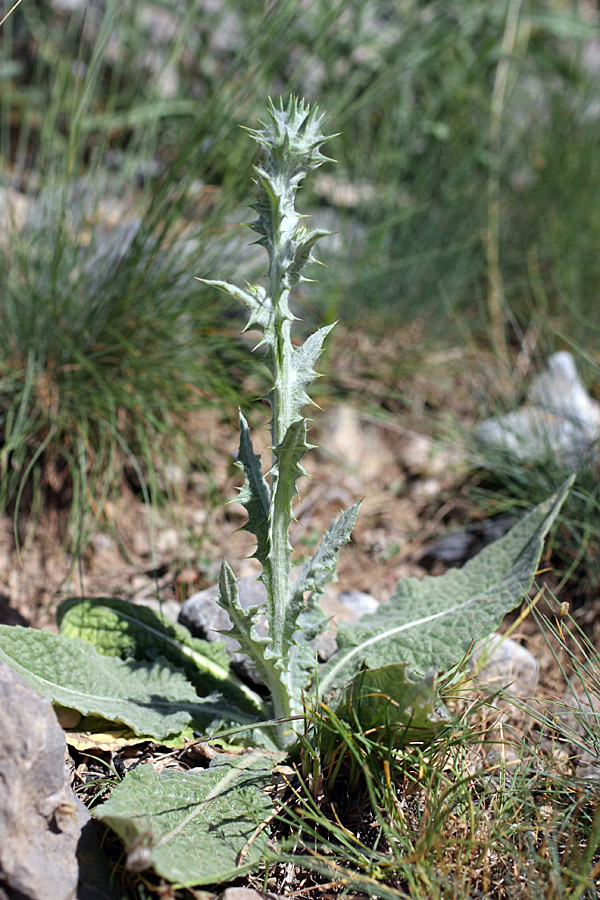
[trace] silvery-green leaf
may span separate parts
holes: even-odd
[[[422,677],[417,677],[410,673],[406,664],[396,663],[382,667],[361,670],[351,682],[335,690],[329,698],[325,698],[326,704],[351,725],[357,721],[373,740],[383,739],[391,741],[391,746],[397,748],[406,744],[429,740],[446,725],[449,717],[436,692],[435,680],[432,673]]]
[[[295,629],[286,650],[283,666],[280,670],[280,677],[288,689],[291,697],[300,700],[318,671],[318,665],[317,652],[310,642],[326,628],[330,620],[319,607],[314,606],[301,609],[295,620]],[[303,709],[301,702],[297,702],[293,708],[294,712],[301,713]]]
[[[253,205],[259,217],[251,226],[254,231],[261,235],[260,243],[270,250],[277,239],[281,223],[281,199],[276,185],[271,174],[258,164],[254,169],[259,190],[259,200]]]
[[[117,833],[123,842],[127,853],[126,868],[136,871],[148,869],[170,882],[185,887],[225,883],[256,868],[267,849],[269,837],[268,820],[272,811],[272,802],[263,789],[270,781],[272,768],[281,758],[281,754],[254,751],[237,757],[217,756],[207,769],[180,772],[167,769],[158,774],[150,764],[142,765],[127,773],[123,781],[114,788],[108,800],[93,810],[93,814]]]
[[[260,458],[254,451],[247,422],[241,411],[239,415],[240,427],[240,439],[237,465],[243,470],[245,477],[245,482],[239,493],[238,498],[246,510],[248,517],[243,529],[253,533],[257,540],[257,548],[254,555],[261,563],[263,567],[269,566],[269,551],[270,545],[269,534],[270,489],[263,475]]]
[[[274,448],[273,485],[273,500],[269,524],[271,553],[269,574],[271,581],[267,586],[267,599],[266,608],[273,650],[278,657],[285,658],[286,647],[292,639],[296,618],[301,608],[290,611],[290,559],[289,528],[292,517],[292,502],[297,493],[296,484],[298,478],[305,473],[300,461],[310,448],[306,438],[307,429],[306,420],[301,418],[293,422],[289,427],[282,442]],[[280,558],[275,557],[275,548],[279,548]]]
[[[291,517],[292,502],[297,494],[296,481],[307,473],[299,462],[312,447],[307,441],[307,424],[305,419],[299,418],[289,426],[281,443],[272,449],[275,461],[274,470],[277,474],[277,480],[274,492],[274,509],[286,510]]]
[[[242,652],[250,656],[265,684],[271,688],[273,680],[277,680],[274,664],[264,656],[270,638],[261,636],[256,632],[255,622],[257,613],[265,608],[261,606],[251,606],[244,610],[239,601],[238,583],[228,562],[222,561],[219,582],[219,594],[218,605],[227,612],[232,622],[232,628],[226,633],[238,641]]]
[[[264,289],[258,285],[248,285],[246,291],[226,281],[197,278],[200,282],[218,289],[244,304],[250,313],[250,319],[246,328],[256,324],[265,329],[268,327],[272,315],[270,301]]]
[[[349,541],[362,503],[358,502],[340,515],[325,532],[314,556],[305,566],[300,576],[294,586],[294,600],[308,591],[313,592],[318,596],[322,594],[326,585],[335,578],[339,552],[343,545]]]
[[[328,236],[332,233],[325,230],[310,229],[299,223],[294,230],[290,244],[290,257],[286,261],[286,284],[289,289],[293,289],[300,281],[302,269],[309,263],[313,263],[317,260],[312,254],[312,250],[317,241],[323,237]]]
[[[336,325],[332,324],[321,328],[309,336],[300,347],[295,349],[292,358],[293,400],[295,411],[298,415],[303,407],[312,403],[311,399],[307,392],[307,388],[319,374],[313,369],[323,348],[323,342],[327,336]]]
[[[320,153],[320,146],[337,135],[325,135],[322,130],[326,118],[319,113],[317,104],[311,106],[303,100],[291,96],[286,107],[281,101],[278,107],[270,99],[267,110],[269,121],[261,122],[263,129],[246,129],[266,153],[267,161],[273,159],[275,165],[282,160],[305,174],[329,159]]]
[[[173,668],[165,659],[151,663],[139,663],[101,655],[88,643],[76,638],[69,639],[49,632],[15,626],[0,626],[0,657],[46,698],[62,706],[78,710],[84,715],[95,714],[107,720],[126,724],[137,734],[151,736],[158,739],[183,731],[193,718],[190,708],[201,714],[202,702],[181,671]]]
[[[360,507],[358,502],[340,516],[325,533],[314,557],[308,562],[298,580],[291,586],[290,597],[285,610],[283,632],[287,639],[283,654],[285,672],[282,676],[293,697],[299,697],[316,672],[316,655],[309,642],[326,627],[328,620],[317,606],[318,598],[327,583],[335,578],[339,551],[344,544],[348,542]]]
[[[320,679],[320,689],[325,695],[337,686],[351,679],[364,666],[373,668],[404,661],[414,672],[443,671],[458,663],[474,641],[484,637],[496,628],[503,616],[520,602],[530,588],[540,556],[544,539],[556,518],[573,481],[571,477],[557,493],[525,515],[509,532],[470,561],[461,569],[453,569],[438,577],[402,580],[389,604],[382,604],[376,614],[363,617],[357,625],[340,624],[337,638],[339,651],[328,663]]]
[[[187,628],[157,615],[153,610],[116,598],[69,598],[61,602],[57,610],[57,621],[61,632],[66,638],[77,637],[92,643],[101,654],[142,659],[151,659],[162,656],[184,671],[187,677],[202,695],[217,691],[228,696],[235,706],[264,713],[264,705],[258,695],[252,691],[230,671],[229,658],[222,644],[207,642],[192,637]]]

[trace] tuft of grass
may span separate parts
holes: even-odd
[[[542,725],[541,730],[511,726],[489,706],[489,697],[455,686],[446,690],[447,703],[462,703],[463,715],[429,746],[414,745],[397,752],[384,733],[365,733],[355,726],[337,721],[324,710],[312,717],[324,743],[335,747],[316,778],[312,762],[287,775],[288,793],[278,820],[282,852],[272,858],[261,880],[262,889],[281,891],[284,880],[289,889],[333,890],[342,894],[410,900],[493,896],[497,898],[591,898],[596,896],[596,880],[600,867],[600,810],[595,782],[576,782],[552,757],[550,736],[556,733],[556,715],[545,719],[531,708],[526,711]]]

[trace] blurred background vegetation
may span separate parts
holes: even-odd
[[[404,382],[442,347],[461,347],[477,381],[480,358],[494,373],[473,400],[478,413],[489,414],[492,403],[509,409],[523,396],[523,381],[513,377],[524,354],[533,366],[555,349],[574,349],[585,383],[598,385],[600,177],[600,36],[596,3],[577,0],[249,0],[23,0],[0,28],[0,177],[2,209],[0,236],[0,504],[8,510],[35,509],[52,494],[79,523],[84,509],[101,519],[104,501],[126,478],[155,500],[169,491],[165,471],[175,458],[201,465],[201,446],[190,438],[188,414],[215,405],[229,414],[265,388],[239,333],[238,312],[193,279],[195,275],[249,279],[260,276],[265,262],[247,240],[248,175],[255,149],[241,128],[261,117],[266,97],[297,93],[326,110],[338,135],[329,147],[339,164],[322,168],[308,183],[300,206],[335,234],[321,244],[319,281],[297,299],[307,326],[342,318],[341,347],[393,398],[392,413],[405,408]],[[491,488],[535,501],[522,467],[495,465]],[[398,341],[398,352],[384,371],[347,335]],[[598,518],[597,474],[589,480],[590,509]],[[542,494],[561,476],[543,472],[535,482]]]

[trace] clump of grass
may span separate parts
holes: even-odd
[[[428,746],[412,745],[398,752],[383,734],[366,733],[322,713],[316,723],[325,742],[336,745],[329,769],[320,780],[288,775],[289,802],[279,816],[283,851],[265,873],[262,887],[277,891],[293,865],[298,885],[312,884],[368,896],[413,900],[491,896],[496,898],[595,897],[594,877],[597,871],[600,815],[592,785],[575,787],[569,777],[553,768],[549,753],[543,754],[541,735],[494,730],[496,722],[483,696],[466,703],[464,715]]]
[[[138,221],[109,230],[88,228],[85,216],[73,228],[64,224],[72,204],[50,201],[47,218],[38,199],[31,208],[37,223],[12,236],[10,254],[0,260],[3,300],[0,309],[0,397],[2,438],[0,503],[5,508],[31,504],[32,491],[50,489],[79,516],[85,507],[101,515],[103,499],[121,483],[126,470],[134,470],[133,478],[157,499],[157,475],[167,464],[181,463],[199,448],[186,438],[188,413],[217,399],[233,409],[242,395],[229,373],[244,357],[244,348],[226,339],[226,328],[214,328],[215,313],[210,300],[195,298],[182,269],[182,259],[169,240],[159,240]]]
[[[129,482],[154,502],[168,493],[167,467],[187,465],[201,456],[202,437],[190,435],[189,413],[216,403],[227,413],[245,401],[236,372],[244,371],[247,345],[230,337],[227,310],[216,312],[208,291],[200,294],[188,271],[205,266],[212,257],[211,236],[236,205],[234,189],[217,213],[197,178],[211,168],[211,153],[197,149],[212,108],[191,128],[167,171],[164,167],[163,107],[144,105],[152,88],[139,71],[127,80],[127,15],[110,3],[99,20],[69,14],[63,33],[34,10],[15,12],[2,36],[5,48],[14,55],[15,71],[0,84],[3,115],[1,135],[7,166],[4,173],[7,214],[0,249],[0,434],[0,509],[14,512],[16,532],[22,541],[21,515],[29,510],[32,528],[43,503],[49,501],[70,513],[65,537],[70,546],[81,546],[83,519],[102,522],[105,500]],[[23,51],[29,45],[36,61],[31,73],[23,72]],[[130,84],[145,85],[135,106],[129,94]],[[189,209],[200,203],[204,221],[194,223]],[[240,246],[234,235],[230,250]],[[186,34],[182,24],[176,39]]]

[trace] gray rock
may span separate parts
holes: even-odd
[[[454,566],[463,564],[477,554],[486,546],[506,533],[516,521],[514,517],[506,515],[500,515],[493,518],[474,523],[463,531],[448,532],[434,543],[426,547],[421,559],[426,560],[430,559],[443,562],[447,566]]]
[[[243,887],[228,887],[221,895],[219,900],[265,900],[266,897],[269,900],[277,900],[277,895],[271,894],[263,894],[249,888]]]
[[[78,871],[76,852],[82,828],[91,816],[71,790],[65,762],[66,743],[51,704],[31,688],[7,665],[0,661],[0,709],[2,713],[2,728],[0,732],[0,884],[0,897],[28,900],[74,900],[77,891]]]
[[[576,468],[582,464],[589,464],[598,458],[598,447],[600,440],[600,405],[588,395],[578,375],[573,356],[567,352],[559,352],[549,358],[545,370],[532,382],[528,394],[528,402],[519,410],[500,417],[491,418],[480,423],[475,432],[476,437],[485,448],[508,452],[521,462],[544,460],[551,456],[567,468]]]
[[[487,638],[477,642],[469,660],[469,666],[475,673],[479,682],[494,690],[501,690],[512,697],[524,700],[532,697],[536,690],[539,672],[539,663],[528,649],[515,641],[494,632]]]
[[[378,609],[381,602],[368,593],[356,590],[349,590],[340,592],[338,599],[348,610],[348,621],[357,622],[365,615],[374,614]]]
[[[573,685],[565,691],[563,699],[564,705],[559,712],[559,717],[565,729],[567,739],[571,738],[570,743],[576,777],[597,782],[600,778],[600,742],[594,737],[598,732],[598,725],[600,721],[600,699],[589,684],[586,690],[577,691]]]

